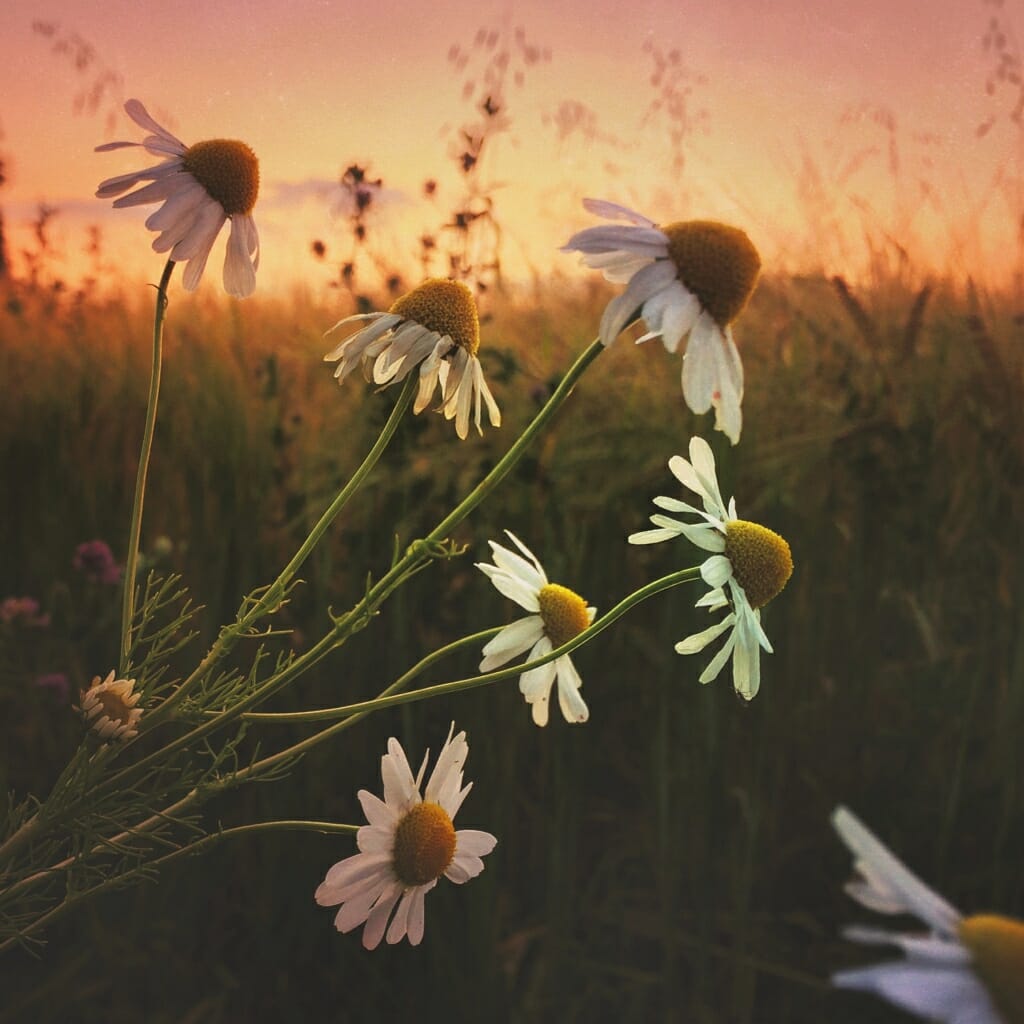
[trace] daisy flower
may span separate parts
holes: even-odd
[[[726,506],[720,492],[712,449],[701,437],[693,437],[689,446],[690,461],[674,455],[668,466],[678,481],[701,498],[703,511],[677,499],[660,496],[653,502],[662,509],[697,516],[697,523],[685,523],[659,513],[650,517],[656,528],[628,536],[631,544],[651,544],[683,536],[712,555],[700,566],[702,579],[712,588],[695,605],[713,611],[729,609],[720,622],[675,644],[678,654],[696,654],[728,630],[728,638],[699,678],[705,684],[716,678],[731,655],[735,691],[748,701],[757,694],[760,683],[760,648],[771,654],[773,649],[760,623],[760,609],[781,591],[792,573],[793,565],[789,545],[780,535],[761,525],[736,518],[735,498]]]
[[[862,878],[845,885],[846,892],[866,908],[884,914],[913,915],[927,926],[927,932],[910,933],[863,927],[850,927],[843,934],[854,942],[897,946],[905,958],[836,973],[831,980],[836,986],[870,992],[922,1018],[954,1024],[1016,1024],[1024,1019],[1024,922],[990,914],[965,917],[919,879],[848,809],[839,806],[832,815],[833,826],[854,857],[855,868]]]
[[[697,414],[715,408],[715,427],[725,433],[734,444],[738,442],[742,426],[743,367],[730,328],[754,290],[760,268],[760,257],[744,231],[715,221],[700,220],[671,223],[660,227],[648,218],[615,203],[586,199],[583,206],[590,212],[607,219],[628,221],[629,225],[607,225],[585,229],[573,235],[561,250],[582,252],[584,264],[602,270],[607,280],[627,284],[625,291],[610,302],[601,317],[600,338],[609,346],[629,324],[642,317],[648,330],[637,343],[660,336],[668,352],[674,353],[685,336],[690,335],[682,368],[682,387],[686,403]]]
[[[482,404],[486,404],[491,426],[500,427],[501,414],[484,378],[478,353],[480,342],[478,313],[471,289],[461,282],[444,279],[429,279],[397,300],[386,313],[358,314],[341,319],[327,334],[348,323],[366,324],[325,355],[324,361],[338,363],[334,375],[341,383],[356,366],[361,364],[367,380],[383,385],[403,380],[414,368],[419,367],[419,388],[413,410],[419,414],[430,402],[439,384],[441,391],[441,409],[448,420],[455,418],[456,432],[462,440],[467,436],[471,411],[477,431],[481,433]]]
[[[142,709],[137,706],[141,693],[135,691],[135,679],[115,679],[115,672],[111,671],[102,682],[99,676],[94,677],[88,689],[81,692],[78,710],[92,730],[104,741],[113,739],[126,741],[138,735],[138,724],[142,716]]]
[[[480,874],[484,866],[481,858],[493,850],[498,840],[483,830],[454,830],[453,820],[473,784],[462,786],[463,768],[469,751],[464,730],[453,737],[454,723],[421,797],[420,788],[427,764],[428,751],[415,779],[401,745],[394,737],[388,740],[388,753],[381,758],[384,800],[363,789],[357,794],[369,824],[358,829],[357,842],[360,852],[333,865],[314,894],[320,906],[340,906],[334,920],[337,931],[348,932],[364,923],[363,946],[374,950],[384,936],[390,945],[407,937],[411,945],[419,945],[424,933],[424,898],[442,875],[459,885]]]
[[[593,622],[597,610],[569,588],[550,583],[537,557],[510,531],[504,531],[520,553],[489,541],[495,564],[477,563],[476,567],[486,574],[500,593],[514,601],[531,614],[508,625],[485,645],[479,669],[481,673],[491,672],[529,649],[528,662],[541,657],[577,636]],[[566,722],[577,723],[588,721],[589,711],[579,692],[582,682],[569,654],[522,673],[519,688],[532,708],[533,722],[542,727],[548,723],[550,691],[557,679],[559,705]]]
[[[97,198],[119,197],[112,203],[115,208],[162,203],[161,207],[146,220],[146,227],[159,233],[152,246],[157,253],[169,253],[170,261],[186,261],[183,284],[189,292],[198,286],[213,244],[226,220],[232,221],[223,270],[224,289],[231,295],[240,298],[250,296],[255,288],[255,272],[259,262],[257,229],[251,213],[257,198],[259,182],[258,160],[251,149],[241,141],[222,139],[207,140],[188,146],[158,124],[136,98],[126,101],[125,111],[137,125],[149,133],[142,142],[114,142],[96,147],[97,153],[137,145],[162,161],[154,166],[105,180],[98,186]]]

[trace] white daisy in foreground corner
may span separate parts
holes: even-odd
[[[419,388],[413,409],[417,415],[428,405],[439,383],[442,395],[440,408],[446,419],[455,419],[456,431],[461,440],[467,436],[471,411],[477,431],[481,433],[482,401],[486,406],[492,427],[500,426],[501,414],[484,378],[478,354],[480,342],[479,321],[473,293],[464,283],[446,279],[429,279],[397,300],[387,313],[358,314],[344,318],[326,333],[350,323],[367,323],[324,356],[325,361],[339,363],[333,374],[341,382],[360,363],[368,380],[383,385],[403,380],[415,367],[419,366]]]
[[[419,945],[424,933],[424,898],[442,875],[459,885],[483,872],[482,858],[493,850],[498,840],[488,832],[454,829],[453,820],[473,784],[462,786],[463,768],[469,751],[464,731],[453,736],[454,722],[421,798],[420,789],[429,751],[414,779],[402,745],[394,737],[388,740],[388,753],[382,757],[383,801],[364,789],[357,794],[369,824],[358,829],[357,842],[360,852],[333,865],[316,891],[315,900],[320,906],[340,906],[334,922],[340,932],[348,932],[365,922],[362,943],[367,950],[376,948],[384,936],[390,945],[407,937],[411,945]]]
[[[476,563],[476,567],[486,574],[498,591],[515,602],[531,614],[508,625],[485,645],[479,669],[483,674],[498,668],[529,649],[528,662],[541,657],[583,632],[594,620],[596,609],[588,606],[581,597],[564,586],[550,583],[537,557],[511,531],[504,531],[522,554],[489,541],[495,564]],[[549,715],[549,701],[552,686],[557,679],[559,705],[567,723],[587,722],[589,711],[579,692],[583,683],[570,657],[566,654],[543,665],[524,672],[520,678],[520,689],[532,709],[533,721],[539,726],[546,726]]]
[[[80,704],[76,709],[81,713],[87,724],[101,740],[115,740],[126,741],[138,735],[138,724],[144,711],[137,706],[141,693],[135,691],[135,679],[115,679],[115,672],[111,671],[102,682],[99,676],[94,677],[88,689],[80,692]]]
[[[843,934],[855,942],[897,946],[905,953],[905,958],[840,972],[831,979],[836,986],[870,992],[922,1018],[954,1024],[1021,1024],[1024,1020],[1024,922],[989,914],[965,917],[922,882],[878,840],[876,836],[848,809],[839,806],[831,816],[836,832],[855,857],[854,867],[863,878],[845,885],[847,893],[868,909],[884,914],[914,915],[929,928],[925,933],[892,932],[878,928],[850,927]]]
[[[690,461],[674,455],[668,466],[677,480],[701,498],[703,511],[675,498],[657,496],[654,503],[662,509],[694,515],[700,521],[688,524],[657,513],[650,518],[657,528],[629,535],[631,544],[651,544],[683,536],[712,555],[701,566],[701,577],[712,589],[695,604],[713,611],[730,609],[720,622],[674,645],[679,654],[695,654],[728,630],[730,635],[699,678],[705,684],[716,678],[731,655],[735,692],[748,701],[757,694],[760,683],[760,647],[770,654],[773,650],[760,623],[760,609],[782,590],[792,573],[793,565],[789,544],[779,535],[764,526],[737,518],[734,497],[726,507],[720,492],[712,449],[701,437],[693,437],[689,446]]]
[[[97,153],[137,145],[163,161],[143,170],[110,178],[100,183],[96,195],[99,199],[121,196],[112,203],[115,208],[161,203],[161,207],[146,220],[146,227],[160,233],[152,245],[157,253],[169,253],[169,260],[187,262],[182,283],[189,292],[198,286],[213,244],[226,219],[231,225],[223,272],[224,288],[230,295],[244,299],[255,291],[255,272],[259,261],[257,228],[251,214],[257,199],[259,183],[258,161],[252,150],[241,141],[222,139],[207,140],[187,146],[158,124],[136,98],[126,101],[124,110],[137,125],[150,133],[142,142],[114,142],[96,147]],[[150,183],[126,195],[122,194],[145,182]]]
[[[690,335],[682,368],[682,388],[687,405],[698,415],[715,408],[715,428],[723,431],[734,444],[739,441],[742,425],[743,368],[730,326],[746,304],[756,285],[761,259],[744,231],[712,220],[677,222],[662,226],[616,203],[586,199],[583,204],[589,212],[613,220],[627,220],[629,225],[608,225],[585,229],[573,235],[561,251],[579,251],[587,265],[602,270],[607,280],[628,284],[624,292],[609,303],[601,319],[600,338],[606,346],[640,316],[648,330],[637,343],[660,336],[667,350],[674,354],[683,338]]]

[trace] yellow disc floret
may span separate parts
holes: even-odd
[[[741,520],[733,520],[726,523],[726,538],[725,555],[730,561],[734,578],[744,590],[752,608],[757,609],[764,606],[782,590],[794,570],[789,544],[779,534],[758,524]]]
[[[439,335],[450,337],[453,342],[473,357],[479,349],[479,321],[475,301],[471,290],[461,282],[438,278],[429,279],[397,300],[388,311],[415,322]]]
[[[590,617],[585,601],[572,590],[557,584],[545,584],[538,593],[541,618],[546,632],[554,647],[558,647],[572,639],[585,630],[590,624]]]
[[[250,147],[244,143],[236,140],[215,139],[200,142],[188,148],[182,159],[185,168],[221,206],[228,216],[251,213],[257,199],[259,184],[259,161]]]
[[[406,886],[424,885],[440,877],[452,861],[456,847],[456,835],[451,818],[440,805],[430,802],[421,802],[409,810],[399,823],[395,835],[393,855],[393,868],[398,879]]]
[[[995,915],[976,915],[962,920],[958,936],[970,952],[977,972],[1007,1023],[1024,1021],[1024,922]]]
[[[754,289],[761,265],[759,254],[748,237],[742,230],[714,221],[697,220],[670,224],[659,228],[668,238],[668,252],[677,269],[680,280],[698,299],[703,307],[723,329],[741,313]]]

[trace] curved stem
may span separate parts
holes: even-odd
[[[200,852],[204,848],[226,838],[231,838],[245,833],[278,830],[303,831],[314,831],[326,834],[356,834],[360,826],[328,822],[297,820],[279,820],[232,827],[210,834],[195,842],[172,851],[130,872],[112,877],[89,890],[67,897],[57,906],[37,919],[20,933],[0,943],[0,953],[4,952],[50,925],[80,904],[97,896],[108,889],[123,886],[127,877],[160,868],[181,856]]]
[[[283,595],[287,585],[315,547],[326,530],[362,484],[373,469],[390,442],[402,417],[411,403],[417,387],[418,377],[416,373],[409,373],[397,401],[376,442],[361,464],[324,513],[291,560],[257,603],[245,616],[250,620],[267,609],[272,609],[274,605]]]
[[[151,376],[144,430],[138,466],[124,573],[124,585],[122,605],[120,660],[122,670],[127,672],[129,652],[131,648],[131,627],[134,614],[135,587],[144,499],[157,412],[162,366],[162,343],[164,319],[167,303],[167,288],[175,263],[168,259],[158,285],[154,322]]]
[[[464,690],[472,689],[518,675],[564,656],[587,642],[614,622],[637,604],[658,593],[684,583],[700,579],[700,566],[675,572],[652,582],[629,595],[577,636],[542,657],[484,674],[401,693],[388,692],[397,689],[399,680],[375,699],[332,709],[331,713],[342,720],[284,750],[255,762],[236,774],[237,780],[270,768],[282,761],[300,755],[359,719],[375,711]],[[458,644],[468,642],[469,638],[463,638]]]
[[[490,639],[505,627],[493,627],[461,638],[438,649],[422,659],[383,691],[379,696],[384,697],[404,690],[408,683],[434,664],[450,654],[464,647],[476,644]],[[241,717],[246,720],[278,724],[338,719],[339,708],[328,708],[297,712],[270,713],[246,712]],[[350,719],[363,716],[349,715]],[[218,712],[209,712],[212,716]]]
[[[572,391],[578,379],[604,348],[598,338],[579,356],[548,400],[510,449],[477,486],[427,537],[410,545],[404,556],[396,562],[350,611],[337,619],[332,630],[280,673],[267,680],[253,692],[215,718],[201,724],[138,761],[109,776],[97,785],[94,795],[118,785],[127,785],[130,778],[178,750],[184,749],[225,725],[281,689],[350,635],[363,619],[371,615],[396,586],[424,561],[424,551],[447,537],[448,531],[464,519],[497,485],[513,468],[542,427],[547,423]],[[243,616],[232,628],[226,629],[198,666],[171,697],[147,716],[153,726],[163,719],[169,709],[200,676],[210,669],[247,621]]]
[[[193,682],[214,663],[237,635],[263,613],[274,610],[275,605],[283,598],[288,585],[328,528],[375,467],[392,439],[402,417],[410,405],[416,389],[417,378],[415,374],[409,374],[399,397],[375,443],[355,472],[322,515],[294,556],[254,605],[243,613],[236,624],[223,632],[201,663],[172,695],[150,714],[147,731],[165,718],[169,712],[189,691]]]

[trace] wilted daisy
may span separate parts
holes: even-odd
[[[682,368],[682,388],[687,405],[697,414],[715,408],[715,426],[737,444],[742,426],[743,366],[730,328],[753,292],[760,269],[760,257],[747,235],[737,228],[711,220],[676,222],[662,226],[616,203],[587,199],[583,204],[589,212],[613,220],[627,220],[629,225],[608,225],[585,229],[573,235],[562,250],[582,252],[585,264],[602,270],[607,280],[628,284],[624,292],[609,303],[601,319],[600,338],[609,346],[626,327],[641,316],[648,330],[637,343],[660,336],[667,350],[674,354],[683,338],[690,335]]]
[[[103,180],[95,194],[99,199],[120,196],[113,204],[115,208],[159,203],[163,205],[146,220],[146,227],[159,233],[152,248],[175,262],[186,261],[183,284],[190,292],[198,286],[213,244],[226,219],[232,221],[223,271],[224,289],[234,297],[248,297],[255,290],[255,271],[259,262],[257,229],[252,214],[257,197],[259,182],[258,160],[247,144],[236,140],[212,139],[187,146],[157,123],[139,101],[131,98],[124,106],[130,118],[150,134],[141,142],[112,142],[95,148],[99,152],[140,145],[147,153],[164,159],[153,167]],[[126,195],[122,194],[145,182],[150,183]]]
[[[856,871],[863,877],[846,885],[847,893],[868,909],[885,914],[912,915],[928,926],[925,933],[892,932],[879,928],[853,927],[844,930],[844,936],[859,943],[891,945],[902,949],[905,958],[836,973],[832,979],[836,986],[871,992],[922,1018],[954,1024],[1018,1024],[1024,1020],[1024,922],[990,914],[965,917],[921,881],[879,841],[869,829],[845,807],[837,807],[831,820],[841,839],[854,855]]]
[[[402,746],[394,737],[388,740],[388,753],[382,757],[383,801],[364,789],[357,794],[369,824],[358,829],[357,842],[360,852],[333,865],[314,895],[320,906],[340,906],[334,922],[338,931],[347,932],[364,923],[363,946],[374,950],[384,936],[391,945],[407,936],[411,945],[419,945],[424,933],[424,898],[442,875],[459,885],[480,874],[484,866],[481,858],[493,850],[497,841],[492,834],[474,830],[454,830],[453,820],[473,784],[462,786],[463,769],[468,753],[465,731],[453,736],[454,723],[421,798],[420,789],[429,751],[414,779]]]
[[[712,588],[695,605],[713,611],[728,608],[728,613],[716,624],[674,645],[678,654],[696,654],[728,630],[728,638],[699,678],[703,684],[715,679],[732,656],[734,688],[746,701],[755,697],[760,685],[760,647],[770,654],[773,650],[760,623],[760,609],[781,591],[792,573],[793,564],[789,544],[778,534],[759,524],[737,519],[734,497],[726,507],[720,492],[712,449],[701,437],[693,437],[689,446],[690,461],[674,455],[668,466],[677,480],[701,498],[703,511],[677,499],[660,496],[654,499],[657,507],[698,517],[698,523],[685,523],[657,513],[650,518],[657,528],[633,534],[627,539],[634,544],[651,544],[683,536],[712,555],[700,566],[702,579]]]
[[[81,692],[79,709],[89,727],[103,740],[130,740],[138,734],[138,724],[142,716],[142,709],[137,706],[141,694],[135,690],[135,679],[115,679],[115,672],[111,671],[101,682],[99,675],[94,677],[88,689]]]
[[[350,323],[367,323],[324,356],[325,361],[338,363],[333,375],[342,382],[355,367],[361,364],[367,379],[382,385],[403,380],[414,368],[419,367],[419,387],[413,410],[417,415],[427,406],[440,383],[442,397],[440,409],[448,420],[454,418],[458,437],[466,439],[472,411],[477,431],[481,432],[482,403],[486,404],[491,426],[501,426],[500,411],[486,383],[478,355],[480,342],[478,313],[471,289],[461,282],[445,279],[429,279],[397,300],[386,313],[357,314],[340,320],[328,333]]]
[[[479,669],[483,674],[498,668],[529,649],[528,662],[541,657],[574,638],[593,622],[597,609],[588,606],[580,596],[564,586],[550,583],[537,557],[511,531],[504,531],[522,554],[489,541],[495,564],[477,563],[477,567],[488,576],[498,591],[515,602],[531,614],[508,625],[485,645]],[[551,688],[557,679],[559,705],[566,722],[577,723],[588,721],[589,711],[580,693],[582,682],[569,654],[524,672],[520,678],[520,689],[532,709],[533,721],[540,727],[548,723]]]

